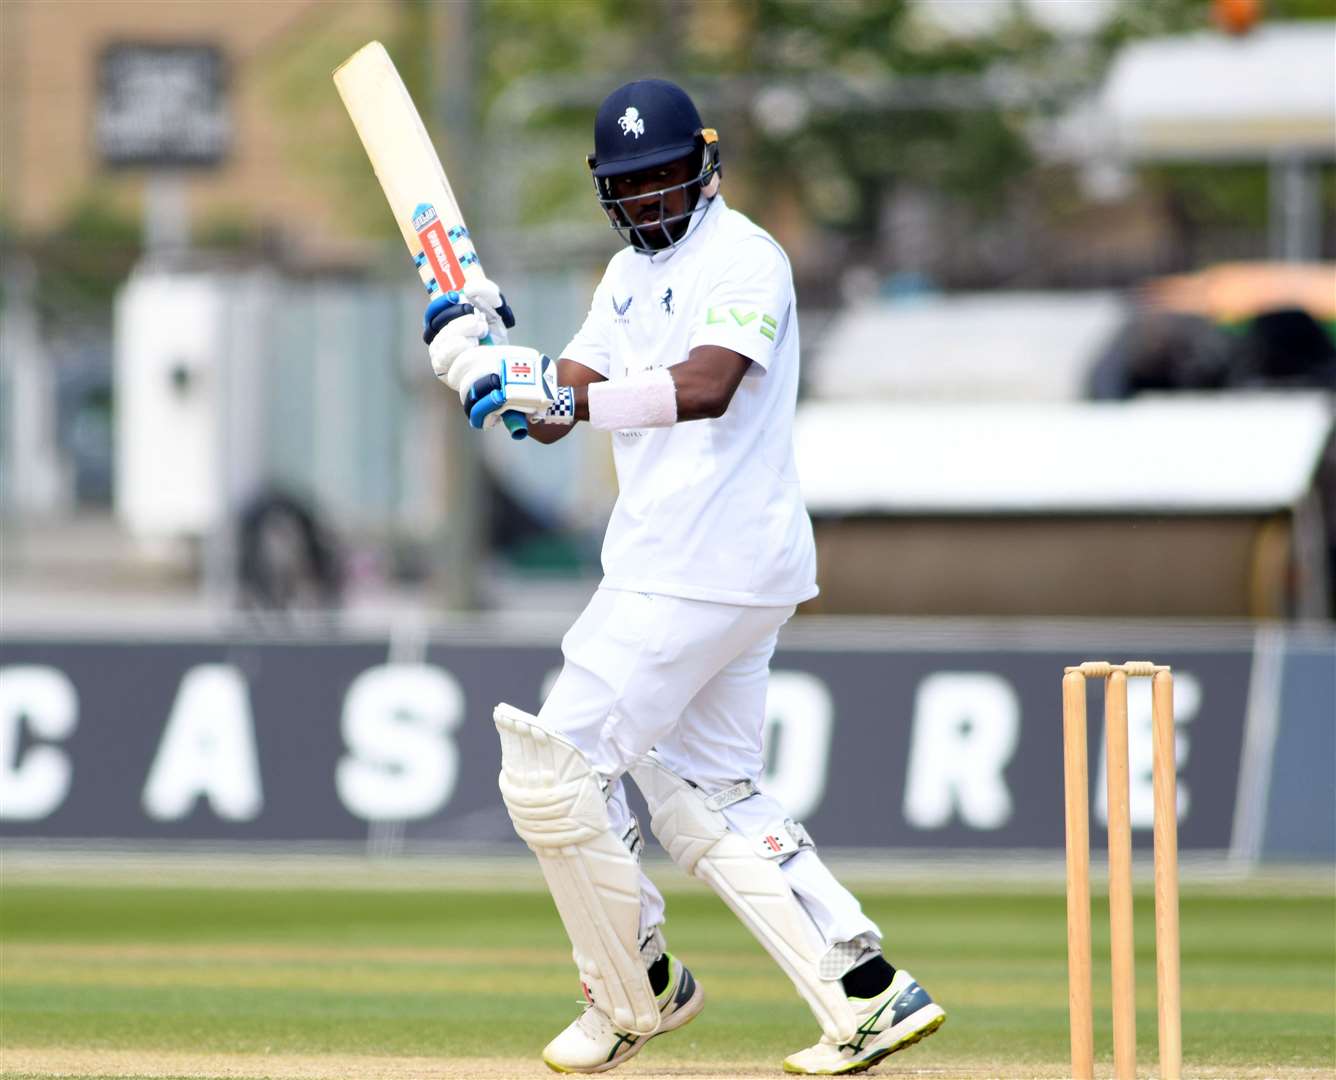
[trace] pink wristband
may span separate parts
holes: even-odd
[[[590,422],[593,427],[606,430],[664,427],[673,425],[677,419],[676,389],[668,369],[656,368],[622,379],[593,383],[589,385],[587,397]]]

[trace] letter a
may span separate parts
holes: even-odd
[[[218,817],[231,821],[252,821],[262,808],[261,786],[248,693],[244,678],[233,665],[203,664],[190,669],[183,678],[143,792],[143,806],[151,818],[161,821],[179,820],[189,815],[200,796],[206,799]]]

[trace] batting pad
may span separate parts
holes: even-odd
[[[610,827],[602,784],[580,751],[565,738],[538,725],[536,717],[501,703],[493,712],[502,747],[501,793],[518,834],[535,853],[573,947],[573,956],[594,1003],[622,1030],[644,1036],[657,1032],[661,1016],[639,948],[640,891],[639,870],[632,854]]]
[[[840,1044],[852,1041],[859,1025],[840,981],[822,978],[821,960],[827,949],[814,924],[791,890],[777,861],[760,856],[751,840],[729,829],[723,814],[706,806],[707,795],[668,769],[650,753],[629,770],[651,809],[651,829],[676,863],[688,873],[705,881],[715,890],[788,975],[816,1017],[825,1035]]]

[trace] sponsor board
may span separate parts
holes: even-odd
[[[387,641],[270,643],[245,641],[113,643],[7,640],[0,659],[0,836],[139,839],[361,840],[389,825],[399,842],[517,843],[496,786],[500,753],[490,714],[497,697],[535,710],[561,661],[557,646],[432,644],[416,663],[393,662]],[[1060,848],[1063,841],[1060,673],[1073,656],[1053,651],[780,648],[773,663],[766,722],[766,770],[760,787],[783,802],[820,845],[901,848]],[[1176,669],[1180,842],[1183,849],[1226,849],[1230,844],[1249,689],[1250,649],[1243,647],[1156,654]],[[1149,685],[1134,679],[1130,693],[1131,805],[1137,844],[1149,843],[1151,818]],[[1091,687],[1092,840],[1100,846],[1104,806],[1100,690]]]

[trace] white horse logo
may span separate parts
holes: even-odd
[[[618,123],[624,135],[634,135],[637,139],[645,132],[645,124],[638,111],[634,106],[629,106],[624,115],[620,117]]]

